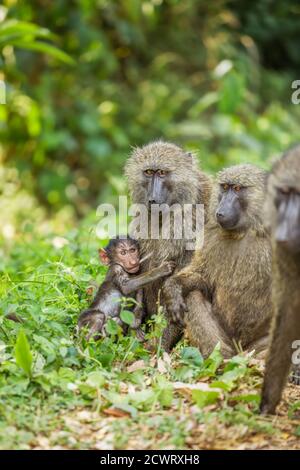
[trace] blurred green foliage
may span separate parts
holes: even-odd
[[[131,146],[145,143],[152,139],[163,137],[198,151],[204,170],[215,171],[225,165],[247,161],[267,166],[269,157],[283,150],[299,138],[300,105],[291,105],[291,82],[300,78],[299,34],[300,26],[300,3],[296,0],[281,1],[269,0],[250,1],[158,0],[28,0],[24,1],[4,0],[0,9],[0,22],[15,20],[36,24],[39,28],[20,37],[8,37],[5,43],[0,43],[0,79],[5,80],[7,91],[7,104],[0,106],[0,160],[3,182],[11,185],[10,176],[12,170],[18,188],[38,200],[39,205],[56,210],[66,207],[80,217],[98,203],[126,190],[122,170]]]

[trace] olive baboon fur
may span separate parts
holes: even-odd
[[[144,171],[149,169],[154,170],[160,169],[168,174],[167,198],[164,202],[170,205],[175,204],[194,204],[204,204],[204,212],[208,206],[211,185],[210,178],[199,169],[197,160],[195,156],[172,143],[160,141],[156,141],[141,147],[135,148],[127,162],[125,170],[132,202],[148,205],[145,189]],[[143,264],[143,271],[147,271],[160,265],[164,261],[172,260],[176,262],[178,269],[182,268],[190,262],[193,251],[186,249],[187,239],[174,239],[171,232],[171,239],[139,239],[142,257],[152,252],[152,256]],[[164,279],[147,286],[144,290],[145,307],[148,317],[158,311],[158,305],[161,301],[160,294]],[[165,332],[163,341],[167,350],[177,342],[182,333],[182,328],[173,323]],[[150,207],[148,206],[148,213],[150,218]]]
[[[252,165],[237,165],[221,171],[218,175],[212,191],[208,221],[205,227],[204,246],[194,254],[191,264],[165,282],[164,294],[169,315],[175,315],[175,320],[181,314],[186,325],[187,335],[192,344],[200,349],[204,357],[208,356],[219,341],[224,358],[235,354],[237,344],[243,349],[255,349],[257,353],[267,348],[270,320],[272,315],[271,296],[271,247],[269,235],[264,227],[262,212],[265,193],[266,172]],[[216,213],[219,203],[222,184],[242,187],[244,193],[243,208],[241,212],[242,224],[237,230],[226,230],[220,226],[216,219]]]

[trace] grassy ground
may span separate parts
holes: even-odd
[[[1,275],[0,328],[0,448],[19,449],[42,448],[127,449],[209,449],[300,448],[300,391],[296,387],[288,386],[276,417],[261,417],[257,414],[263,364],[249,355],[239,355],[228,361],[223,360],[217,348],[205,362],[198,351],[190,347],[183,341],[170,356],[160,351],[159,340],[165,322],[160,313],[151,320],[148,337],[157,344],[156,353],[149,353],[133,336],[123,337],[111,326],[112,336],[97,343],[87,343],[76,335],[75,328],[78,314],[89,302],[95,291],[95,283],[101,282],[105,271],[98,263],[96,238],[84,227],[71,231],[63,238],[53,235],[41,237],[25,230],[18,242],[10,249],[3,250],[0,262]]]

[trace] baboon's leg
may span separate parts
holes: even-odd
[[[185,319],[187,332],[191,344],[199,348],[204,358],[208,357],[212,352],[219,341],[221,347],[221,352],[224,358],[232,357],[235,353],[231,340],[218,322],[213,313],[211,303],[205,299],[200,291],[194,291],[190,293],[186,299],[187,311],[185,315]]]
[[[144,342],[145,340],[145,334],[142,329],[143,328],[139,327],[133,330],[134,332],[135,330],[137,340],[141,342]]]
[[[271,343],[265,368],[265,374],[262,392],[262,398],[260,408],[261,412],[271,414],[275,413],[275,409],[281,398],[282,392],[285,385],[291,364],[292,354],[292,343],[297,335],[297,331],[290,315],[285,311],[280,311],[276,316]]]
[[[266,335],[266,336],[254,341],[248,345],[247,346],[247,351],[251,351],[255,350],[255,355],[260,359],[264,359],[266,355],[270,342],[270,335]]]
[[[179,325],[172,322],[169,322],[163,333],[162,340],[162,345],[163,349],[167,352],[170,352],[172,349],[177,343],[181,338],[183,334],[183,328]]]
[[[86,339],[88,341],[92,338],[95,340],[99,340],[101,337],[103,333],[103,329],[105,320],[105,318],[104,314],[100,313],[96,314],[96,313],[92,315],[91,315],[88,322],[84,326],[88,325],[89,329],[89,333],[87,334]]]

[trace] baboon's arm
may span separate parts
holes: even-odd
[[[230,358],[236,353],[234,346],[230,337],[219,322],[217,317],[213,313],[212,305],[199,290],[190,293],[186,299],[187,311],[185,316],[186,330],[187,336],[191,345],[199,349],[204,358],[206,358],[211,354],[218,343],[220,344],[220,351],[224,358]]]
[[[184,324],[183,320],[186,309],[184,298],[186,298],[191,291],[198,290],[207,293],[208,288],[201,274],[192,270],[192,265],[191,265],[166,281],[163,290],[164,299],[168,312],[168,314],[173,322]]]
[[[158,280],[163,277],[170,275],[175,267],[175,263],[171,262],[166,262],[162,264],[162,265],[147,272],[133,277],[123,276],[119,276],[118,283],[120,289],[123,295],[128,295],[146,286],[146,285]]]
[[[131,326],[132,329],[136,329],[140,327],[141,324],[144,317],[145,313],[143,305],[143,289],[139,289],[136,294],[136,300],[137,304],[135,306],[133,311],[134,315],[135,318],[133,323]]]
[[[181,286],[183,296],[186,297],[191,291],[198,290],[207,290],[207,285],[203,278],[203,276],[198,272],[193,271],[190,266],[186,269],[184,269],[175,276],[171,277],[167,282],[171,284],[173,280]]]

